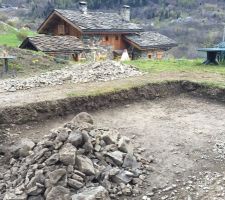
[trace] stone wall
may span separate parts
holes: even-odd
[[[109,59],[112,60],[113,58],[113,50],[112,46],[107,45],[103,45],[101,44],[102,40],[102,36],[98,35],[92,36],[94,35],[84,35],[82,39],[83,39],[84,43],[90,44],[92,49],[90,53],[85,55],[87,55],[87,60],[90,61],[94,61],[105,60]]]

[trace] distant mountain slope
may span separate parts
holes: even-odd
[[[222,40],[225,21],[225,0],[87,0],[89,9],[92,10],[98,10],[98,9],[118,12],[120,7],[124,4],[130,4],[132,11],[132,21],[140,23],[144,26],[146,30],[153,30],[158,31],[170,37],[175,40],[180,44],[179,47],[174,49],[173,52],[176,57],[185,57],[192,58],[200,56],[196,50],[199,47],[212,46]],[[79,0],[4,0],[0,0],[0,2],[13,5],[27,8],[30,11],[28,15],[23,15],[23,20],[29,21],[31,22],[26,22],[34,29],[36,29],[38,25],[54,8],[71,9],[77,9]]]

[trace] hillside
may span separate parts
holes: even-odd
[[[2,21],[0,21],[0,36],[1,34],[0,41],[0,45],[5,45],[13,47],[18,47],[21,43],[24,37],[34,35],[36,34],[34,32],[29,30],[29,29],[24,28],[18,29]]]
[[[16,76],[21,77],[25,77],[38,74],[55,69],[59,69],[69,65],[70,64],[66,61],[58,59],[55,59],[45,54],[40,52],[36,52],[28,50],[21,49],[13,47],[9,47],[1,46],[0,44],[0,54],[3,49],[9,53],[9,55],[13,55],[17,58],[13,60],[10,60],[9,65],[9,74],[2,78],[8,78]],[[2,60],[0,60],[0,66],[2,66]],[[2,77],[0,72],[0,80]]]
[[[176,40],[179,44],[178,48],[173,49],[172,54],[176,57],[180,58],[184,57],[191,58],[201,57],[202,55],[195,50],[199,47],[207,47],[212,46],[222,41],[225,18],[225,2],[222,0],[215,1],[211,0],[151,0],[150,1],[144,0],[88,0],[88,7],[92,10],[108,10],[109,12],[114,11],[118,12],[119,8],[124,4],[129,4],[132,9],[132,21],[141,23],[145,28],[147,30],[153,30],[158,31]],[[15,1],[11,0],[0,0],[0,5],[19,6],[19,9],[16,11],[21,20],[19,29],[23,25],[29,25],[34,31],[53,8],[72,9],[77,9],[78,0],[52,0],[48,1],[42,0],[19,0]],[[5,13],[4,9],[0,9],[0,15],[2,11],[5,14],[10,18],[11,14],[8,14],[8,9]]]

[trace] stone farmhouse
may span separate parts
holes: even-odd
[[[31,50],[42,51],[54,56],[69,56],[77,61],[94,50],[100,55],[105,53],[100,53],[95,49],[107,49],[107,53],[109,50],[114,57],[120,57],[126,49],[131,59],[136,59],[140,58],[149,59],[162,59],[167,51],[177,45],[175,41],[163,35],[156,32],[145,32],[141,26],[131,21],[131,11],[129,6],[125,5],[122,7],[120,13],[90,12],[87,8],[87,3],[82,0],[79,4],[79,10],[75,11],[73,10],[66,10],[54,9],[52,12],[40,26],[37,31],[41,35],[33,37],[29,37],[23,41],[20,48],[33,49]]]

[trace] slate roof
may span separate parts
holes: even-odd
[[[131,42],[136,44],[140,49],[151,49],[160,48],[164,49],[171,48],[177,46],[177,43],[173,40],[164,35],[161,34],[156,32],[151,31],[149,32],[143,32],[136,34],[131,35],[127,35],[126,34],[125,39],[127,39],[129,43],[130,40]]]
[[[69,10],[65,10],[55,9],[55,12],[66,18],[81,29],[84,32],[102,31],[111,32],[115,31],[118,32],[138,32],[144,30],[139,25],[131,22],[127,22],[123,20],[121,16],[117,13],[92,12],[89,11],[85,14],[83,14],[79,11]]]
[[[23,41],[23,42],[20,46],[20,48],[27,48],[27,45],[31,44],[37,51],[50,52],[68,52],[81,51],[90,49],[91,48],[87,45],[84,45],[82,41],[76,37],[74,36],[55,36],[41,35],[37,35],[39,36],[29,37]]]

